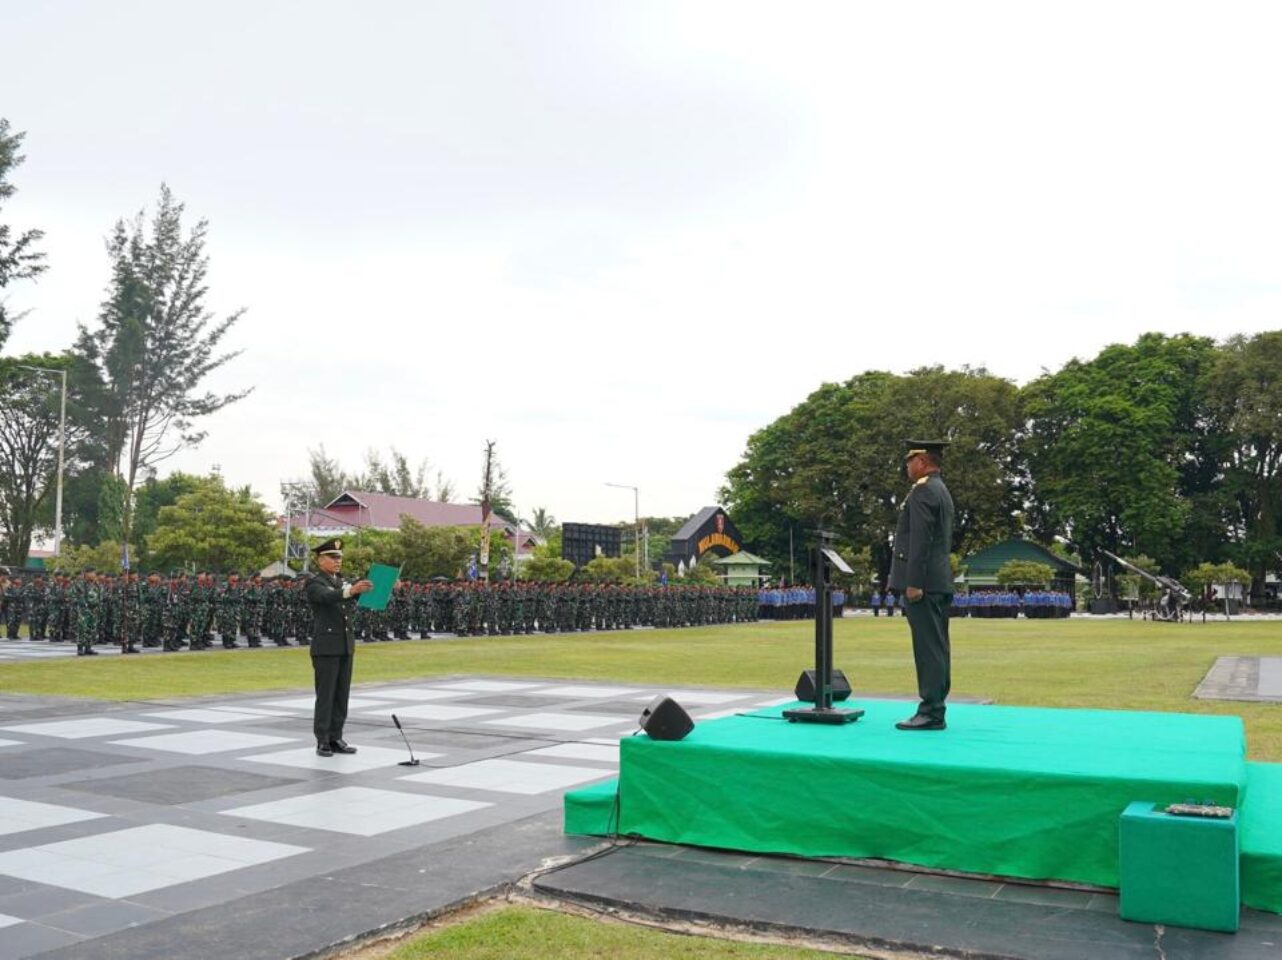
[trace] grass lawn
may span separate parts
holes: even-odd
[[[1241,620],[1186,624],[1072,619],[1053,621],[954,621],[953,628],[954,694],[991,698],[1001,704],[1109,708],[1240,715],[1246,721],[1251,759],[1282,761],[1282,704],[1192,700],[1191,693],[1218,655],[1282,655],[1282,622]],[[625,681],[651,685],[743,686],[790,692],[801,669],[813,663],[813,628],[811,623],[766,622],[721,627],[358,645],[355,682],[466,674],[480,674]],[[0,664],[0,691],[136,700],[311,687],[307,649],[292,649],[56,660]],[[858,691],[909,695],[916,689],[906,622],[902,619],[858,617],[835,623],[836,662]]]
[[[688,957],[704,960],[788,960],[831,959],[834,954],[788,946],[774,946],[675,934],[621,923],[609,923],[525,906],[506,906],[412,938],[388,953],[380,950],[376,955],[387,960],[429,960],[434,957],[455,960],[594,960],[605,957],[615,960],[677,960]]]

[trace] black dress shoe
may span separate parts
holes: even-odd
[[[331,749],[334,753],[349,754],[355,754],[358,749],[349,745],[341,738],[336,740],[331,741],[329,745]]]
[[[318,741],[316,751],[317,755],[324,757],[333,757],[333,752],[330,743],[323,741]]]
[[[917,714],[907,720],[897,723],[896,728],[902,730],[946,730],[946,724],[944,720],[930,717],[926,715]]]

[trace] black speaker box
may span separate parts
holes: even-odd
[[[816,702],[816,681],[815,670],[809,668],[801,674],[795,689],[795,696],[799,701]],[[849,682],[841,670],[833,669],[832,674],[832,698],[834,702],[843,701],[849,698],[852,692]]]
[[[694,728],[694,722],[686,712],[676,702],[666,695],[659,695],[642,711],[639,724],[651,739],[665,741],[675,741],[683,739]]]

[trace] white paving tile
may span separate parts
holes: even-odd
[[[495,714],[501,711],[491,708],[468,707],[429,703],[427,704],[397,705],[393,712],[400,718],[409,718],[431,720],[456,720]],[[367,711],[362,715],[369,716]]]
[[[314,710],[315,700],[313,696],[283,699],[261,702],[262,707],[273,707],[310,712]],[[370,708],[387,705],[385,701],[376,698],[356,697],[349,697],[349,711],[364,708]]]
[[[566,759],[585,760],[604,763],[615,764],[619,763],[619,747],[617,741],[613,741],[608,745],[597,743],[564,743],[525,752],[521,756],[548,757]]]
[[[22,745],[23,741],[10,740],[6,739],[0,739],[0,747],[4,747],[18,745]]]
[[[473,680],[447,683],[437,685],[437,689],[446,690],[485,693],[498,693],[531,690],[543,685],[538,683],[510,681]]]
[[[696,721],[707,721],[737,715],[750,708],[745,707],[733,708],[714,711],[698,711],[691,714],[692,719]]]
[[[605,726],[618,725],[625,723],[635,723],[615,715],[611,716],[577,713],[544,712],[540,713],[524,714],[506,718],[481,721],[485,724],[530,729],[577,732]]]
[[[296,742],[298,738],[218,730],[200,730],[196,731],[110,741],[114,744],[146,748],[192,755],[224,752],[255,747],[263,747],[278,744]]]
[[[0,796],[0,835],[10,834],[99,818],[107,815],[76,808]]]
[[[715,705],[730,703],[749,699],[753,694],[749,690],[741,693],[725,693],[697,690],[677,690],[668,694],[680,704]]]
[[[653,697],[653,693],[645,694],[639,693],[636,688],[628,687],[595,686],[583,685],[563,685],[561,686],[545,687],[536,691],[532,691],[532,695],[539,696],[550,696],[579,699],[593,698],[598,699],[649,699]]]
[[[316,754],[314,746],[245,757],[241,759],[253,762],[307,769],[325,770],[344,774],[361,772],[375,768],[396,766],[399,762],[408,758],[407,750],[363,746],[353,743],[358,749],[357,754],[336,754],[330,758],[321,757]],[[418,758],[433,758],[441,755],[435,753],[415,753]]]
[[[463,695],[468,691],[407,687],[398,688],[381,688],[376,691],[376,696],[381,699],[388,700],[418,702],[455,699]]]
[[[230,709],[195,708],[148,713],[144,716],[167,720],[214,724],[220,724],[251,720],[263,721],[262,715],[256,713],[235,711]]]
[[[210,708],[217,711],[247,714],[259,717],[296,717],[299,713],[295,710],[279,708],[271,708],[249,705],[236,705],[232,706],[214,706]]]
[[[489,807],[490,803],[445,798],[421,794],[357,787],[348,787],[226,810],[222,814],[367,837]]]
[[[8,732],[36,734],[66,739],[83,739],[102,736],[118,736],[123,734],[138,733],[172,728],[172,724],[165,724],[117,719],[108,717],[90,717],[65,720],[37,722],[0,728]]]
[[[0,928],[2,928],[18,924],[24,922],[22,919],[3,914],[0,914]]]
[[[525,795],[534,795],[610,776],[613,772],[595,768],[527,762],[505,759],[489,759],[447,768],[433,770],[399,778],[403,781]]]
[[[71,889],[108,898],[121,898],[307,852],[309,848],[169,825],[153,824],[0,854],[0,874]]]

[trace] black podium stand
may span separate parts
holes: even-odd
[[[832,535],[820,531],[818,541],[812,552],[812,577],[815,594],[815,688],[814,707],[785,710],[782,715],[791,722],[842,724],[855,721],[866,712],[861,709],[833,707],[833,650],[832,627],[831,572],[834,567],[844,573],[852,573],[851,569],[832,546]]]

